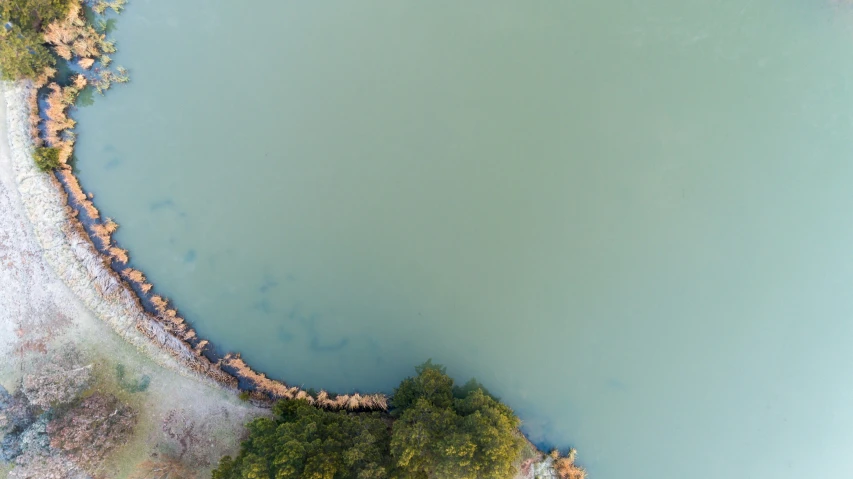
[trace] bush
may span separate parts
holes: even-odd
[[[60,166],[59,156],[60,152],[58,148],[50,147],[37,147],[34,152],[34,160],[37,166],[43,171],[50,171]]]
[[[25,31],[15,25],[9,32],[0,25],[0,67],[3,79],[12,81],[27,78],[33,79],[39,76],[46,68],[54,65],[56,61],[45,46],[39,33]]]

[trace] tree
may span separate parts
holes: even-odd
[[[446,479],[503,479],[512,477],[517,472],[514,463],[519,456],[523,443],[517,432],[520,422],[511,409],[493,398],[471,382],[464,388],[456,388],[457,395],[465,394],[461,397],[453,398],[453,381],[444,373],[444,369],[428,362],[417,369],[418,375],[413,378],[407,378],[395,392],[392,403],[399,418],[393,425],[391,452],[402,477]]]
[[[70,8],[71,0],[0,0],[0,17],[5,22],[9,22],[20,27],[23,31],[38,32],[46,24],[52,21],[66,16]]]
[[[417,375],[403,380],[395,391],[391,401],[393,408],[391,415],[381,416],[377,413],[357,413],[319,409],[302,400],[287,400],[275,404],[273,418],[260,418],[248,423],[248,437],[236,458],[224,457],[213,474],[214,479],[509,479],[517,473],[514,463],[519,459],[523,442],[517,430],[520,422],[511,409],[491,396],[474,380],[458,388],[441,366],[429,361],[416,368]]]
[[[121,445],[129,438],[136,423],[136,416],[133,410],[119,401],[115,396],[96,393],[87,398],[58,418],[50,422],[47,429],[50,439],[51,448],[61,451],[79,465],[89,470],[96,468],[110,451]]]
[[[389,434],[388,427],[377,413],[356,413],[318,409],[304,400],[285,400],[277,403],[273,408],[274,418],[258,418],[248,424],[249,438],[243,444],[236,458],[224,457],[213,474],[214,479],[378,479],[388,478],[388,454]]]
[[[53,147],[36,147],[33,154],[34,160],[39,169],[43,171],[49,171],[57,168],[61,165],[60,158],[60,152],[59,148]]]
[[[0,50],[0,69],[2,69],[2,78],[6,80],[17,80],[25,78],[34,78],[41,74],[46,68],[55,64],[54,59],[44,45],[39,33],[32,31],[25,31],[14,25],[10,31],[0,26]]]
[[[409,408],[422,398],[439,407],[450,407],[453,402],[453,380],[446,373],[446,368],[428,361],[416,367],[417,376],[404,379],[395,390],[391,400],[396,415]]]
[[[67,348],[52,353],[43,359],[34,361],[34,368],[24,376],[21,389],[31,404],[44,410],[61,405],[71,403],[88,387],[92,377],[92,365],[84,365],[80,353],[74,348]]]

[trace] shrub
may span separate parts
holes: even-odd
[[[7,31],[0,25],[0,70],[2,70],[2,78],[6,80],[18,80],[26,78],[34,79],[40,75],[46,68],[55,65],[55,60],[43,44],[39,33],[25,31],[16,26]]]
[[[50,171],[59,167],[61,163],[59,159],[60,151],[58,148],[50,147],[39,147],[35,149],[34,158],[36,165],[43,171]]]
[[[60,451],[69,457],[77,464],[89,470],[96,468],[111,451],[125,442],[129,437],[136,423],[136,416],[133,410],[113,396],[96,393],[85,399],[79,404],[48,424],[47,431],[50,437],[50,444],[53,449]]]

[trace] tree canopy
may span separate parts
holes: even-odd
[[[33,78],[42,73],[46,67],[51,66],[56,62],[43,43],[43,39],[39,33],[31,31],[25,31],[16,25],[9,30],[4,27],[0,26],[0,68],[2,72],[3,79],[10,80],[16,80],[24,78]]]
[[[318,409],[303,400],[279,401],[274,407],[274,418],[258,418],[248,424],[249,438],[243,444],[236,458],[224,457],[213,474],[213,479],[382,479],[388,477],[388,455],[389,433],[387,424],[375,413],[355,413]]]
[[[519,457],[523,442],[517,431],[520,422],[511,409],[491,396],[475,380],[457,388],[443,367],[427,362],[416,369],[417,375],[403,380],[392,396],[392,415],[381,416],[377,413],[357,413],[319,409],[301,400],[282,401],[275,405],[273,417],[257,419],[248,424],[249,435],[236,458],[224,457],[213,474],[213,479],[281,479],[294,478],[329,479],[508,479],[517,472],[514,464]]]
[[[48,23],[56,19],[61,18],[67,15],[71,4],[71,0],[0,0],[0,17],[3,23],[8,22],[18,26],[25,31],[38,32]]]
[[[493,398],[473,381],[460,388],[455,388],[452,379],[445,374],[444,368],[428,362],[417,368],[418,375],[404,380],[394,393],[392,401],[397,419],[393,426],[391,452],[401,477],[432,479],[505,479],[513,476],[516,471],[514,463],[519,456],[523,443],[517,432],[520,422],[511,409]]]

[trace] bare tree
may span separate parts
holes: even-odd
[[[43,359],[33,361],[33,370],[24,376],[22,387],[24,393],[32,404],[46,410],[51,407],[72,402],[90,383],[92,376],[92,364],[84,365],[80,354],[73,346],[51,353]]]
[[[130,407],[121,403],[115,396],[96,393],[87,398],[60,417],[50,422],[47,429],[51,447],[65,454],[77,464],[89,471],[95,470],[112,450],[125,443],[130,436],[136,423],[136,414]]]

